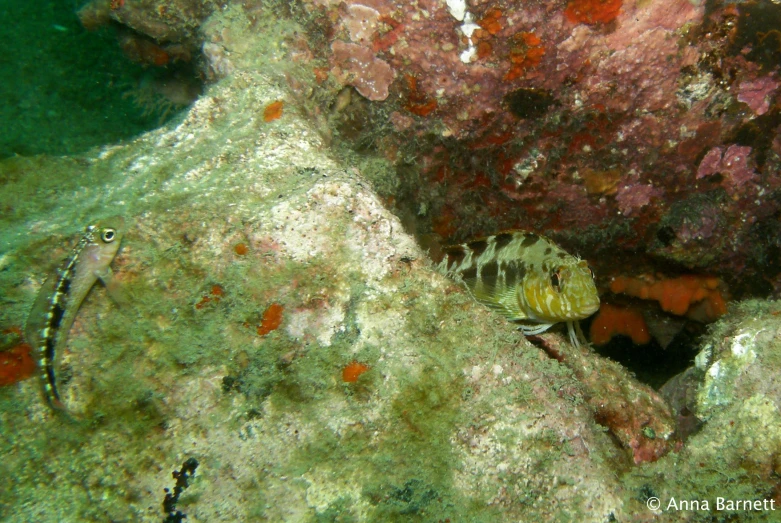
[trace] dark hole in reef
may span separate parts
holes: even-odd
[[[658,240],[664,247],[668,247],[676,237],[675,231],[672,227],[668,226],[661,226],[657,231],[656,235]]]
[[[643,345],[635,345],[629,337],[620,335],[614,337],[606,344],[594,347],[595,352],[618,362],[634,374],[638,380],[657,390],[671,378],[692,366],[695,358],[699,351],[700,340],[705,331],[705,326],[691,321],[672,339],[666,348],[661,346],[654,338],[650,343]],[[587,333],[590,326],[590,319],[582,322],[583,331]]]
[[[752,147],[754,159],[758,168],[762,169],[766,161],[768,151],[771,149],[773,140],[777,134],[774,130],[781,124],[781,111],[776,107],[772,107],[768,112],[740,125],[737,129],[733,131],[727,139],[731,142]]]
[[[521,88],[508,93],[504,98],[504,102],[511,113],[515,116],[522,119],[531,118],[537,118],[544,115],[556,101],[550,92],[546,90],[529,88]]]
[[[732,37],[729,52],[735,55],[748,49],[746,56],[749,60],[757,63],[767,70],[773,70],[781,60],[781,20],[781,7],[773,2],[759,1],[744,2],[740,8],[736,31]]]

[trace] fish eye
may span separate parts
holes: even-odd
[[[560,281],[560,276],[559,272],[552,272],[550,278],[551,284],[555,290],[559,291]]]
[[[116,237],[116,233],[115,229],[111,228],[106,228],[101,231],[101,237],[102,241],[106,243],[110,243],[114,241]]]

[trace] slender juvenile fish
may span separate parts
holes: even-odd
[[[55,369],[58,357],[68,338],[68,334],[82,302],[98,278],[108,286],[113,276],[110,265],[119,248],[125,228],[124,218],[116,216],[87,227],[85,233],[74,248],[72,252],[55,274],[48,278],[40,290],[26,323],[25,332],[26,339],[33,347],[38,359],[38,365],[46,401],[53,409],[66,410],[58,392]]]
[[[462,280],[474,298],[481,303],[497,311],[510,320],[521,324],[520,328],[525,335],[540,334],[556,323],[566,322],[571,343],[577,347],[584,338],[577,321],[586,318],[598,310],[600,303],[592,273],[586,262],[569,254],[547,238],[530,232],[520,231],[510,231],[463,244],[447,247],[439,268],[449,276]]]

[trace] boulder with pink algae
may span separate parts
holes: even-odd
[[[177,62],[183,63],[190,62],[200,53],[202,38],[200,34],[201,25],[222,3],[215,0],[170,0],[160,1],[90,0],[79,9],[78,14],[81,23],[87,30],[94,30],[102,26],[111,26],[115,31],[118,43],[128,59],[148,66],[165,67]]]
[[[191,49],[198,47],[199,42],[198,31],[201,24],[223,3],[216,0],[148,0],[144,1],[130,0],[90,0],[81,7],[78,14],[84,26],[90,29],[113,22],[148,38],[162,45],[174,43],[184,44]]]
[[[284,60],[288,68],[280,73],[323,135],[348,149],[369,150],[394,161],[404,175],[390,183],[379,177],[372,179],[416,231],[458,241],[508,228],[530,228],[553,235],[592,259],[601,274],[625,273],[633,267],[655,270],[657,242],[677,204],[723,188],[730,199],[715,209],[731,249],[700,253],[710,261],[712,271],[728,277],[759,258],[751,239],[772,227],[767,221],[781,211],[778,88],[776,21],[781,20],[781,5],[771,2],[627,2],[615,1],[497,2],[368,0],[364,1],[302,0],[281,9],[278,3],[255,0],[221,3],[180,1],[157,4],[95,0],[82,10],[84,21],[111,20],[133,30],[119,33],[126,54],[146,64],[161,65],[202,52],[203,76],[213,81],[239,70]],[[751,288],[781,288],[781,259],[769,249],[770,269],[741,275]],[[623,256],[604,256],[606,250]]]
[[[723,178],[723,185],[731,194],[752,191],[753,182],[757,181],[758,177],[751,158],[752,147],[733,145],[726,147],[715,147],[706,153],[698,168],[696,178],[698,179],[715,174],[721,174]]]
[[[649,249],[654,256],[673,261],[690,269],[705,270],[715,264],[719,258],[726,255],[732,233],[727,230],[727,221],[724,215],[724,209],[729,206],[727,194],[720,189],[696,195],[671,205],[667,213],[660,221],[656,236]]]
[[[615,198],[619,209],[623,215],[628,216],[635,214],[642,208],[650,204],[652,200],[661,197],[664,193],[662,189],[657,188],[650,184],[639,184],[635,185],[625,185],[618,188]]]
[[[382,101],[388,97],[390,85],[394,79],[394,72],[388,63],[376,57],[373,51],[369,48],[358,44],[341,42],[337,40],[331,46],[333,53],[332,58],[333,66],[331,71],[337,79],[356,88],[359,93],[366,98],[373,101]]]

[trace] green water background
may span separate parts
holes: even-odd
[[[129,61],[122,53],[111,28],[107,27],[91,32],[83,28],[76,14],[81,2],[70,1],[30,2],[23,0],[0,0],[0,24],[4,36],[0,43],[0,158],[21,155],[49,154],[54,155],[74,155],[99,145],[116,142],[136,135],[159,125],[159,114],[144,114],[144,109],[136,105],[129,93],[148,70]]]

